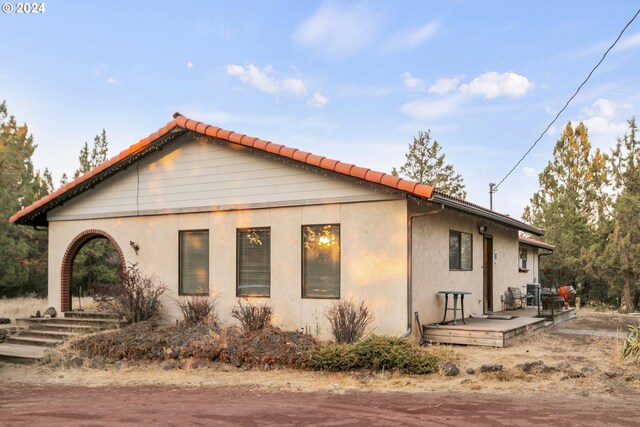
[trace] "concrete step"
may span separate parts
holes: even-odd
[[[100,328],[93,326],[82,325],[68,324],[49,324],[44,323],[40,324],[34,324],[29,327],[30,330],[37,331],[51,331],[68,332],[72,332],[82,334],[91,333],[100,331]]]
[[[62,340],[81,335],[77,332],[54,331],[49,330],[25,329],[20,332],[18,336],[29,337],[44,338],[48,338]]]
[[[69,318],[92,319],[110,319],[119,320],[122,318],[115,313],[99,311],[95,310],[85,310],[81,311],[76,311],[64,312],[64,318]]]
[[[64,342],[62,340],[58,339],[35,337],[23,336],[17,335],[7,336],[5,343],[11,344],[31,346],[52,347],[56,346]]]
[[[97,328],[111,328],[116,327],[124,322],[116,319],[94,318],[66,318],[20,318],[16,319],[16,323],[18,324],[31,326],[44,324],[51,325],[78,325],[91,326]]]
[[[37,346],[4,343],[0,343],[0,361],[15,363],[34,363],[43,357],[46,349],[45,347]]]

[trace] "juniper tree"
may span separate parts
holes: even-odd
[[[442,148],[436,140],[431,140],[430,130],[425,131],[419,131],[417,137],[413,136],[413,141],[409,146],[406,156],[406,162],[399,169],[393,168],[391,174],[395,176],[399,176],[413,181],[432,186],[443,192],[453,196],[464,198],[466,197],[466,192],[462,176],[454,170],[453,165],[445,163],[445,154],[440,154]]]

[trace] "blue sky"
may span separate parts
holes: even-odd
[[[637,1],[375,1],[353,2],[278,1],[135,1],[47,1],[44,15],[0,14],[1,59],[0,64],[0,96],[20,122],[28,122],[38,147],[34,159],[37,168],[49,167],[57,180],[62,173],[73,174],[81,145],[106,128],[111,156],[164,125],[175,111],[218,126],[381,171],[401,165],[408,145],[418,130],[428,130],[442,146],[447,158],[464,177],[469,200],[488,207],[488,183],[499,181],[541,133],[638,8]],[[551,157],[553,146],[567,120],[586,122],[593,145],[609,151],[640,104],[640,19],[631,25],[617,46],[553,128],[499,190],[494,199],[494,208],[518,218],[537,186],[537,175]]]

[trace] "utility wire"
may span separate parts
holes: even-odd
[[[519,160],[515,165],[498,184],[492,186],[494,192],[497,191],[498,187],[502,184],[521,163],[537,144],[565,110],[573,99],[574,99],[582,88],[588,81],[596,70],[601,64],[609,53],[621,38],[624,33],[640,13],[640,8],[630,21],[626,24],[613,43],[605,52],[597,64],[592,69],[584,81],[579,86],[573,95],[569,99],[561,110],[557,114],[537,139]]]

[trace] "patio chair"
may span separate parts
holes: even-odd
[[[522,291],[519,287],[508,287],[508,299],[507,304],[511,309],[515,309],[519,308],[526,307],[527,299],[527,295],[524,295]],[[516,301],[519,301],[519,306],[516,306]]]

